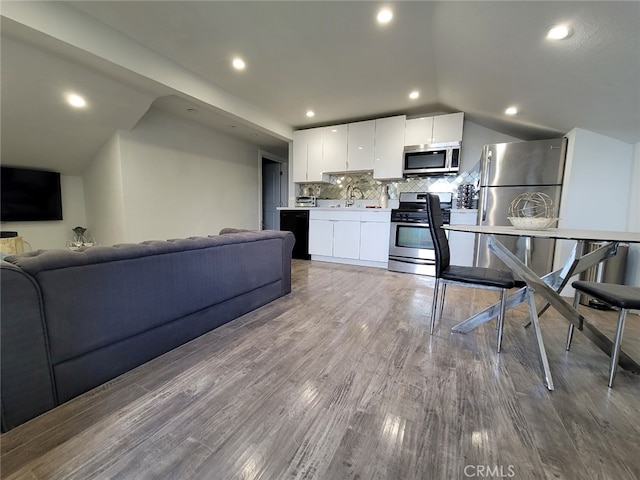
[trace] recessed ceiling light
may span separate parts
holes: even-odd
[[[233,67],[237,70],[244,70],[246,66],[246,65],[243,59],[239,57],[235,57],[232,62]]]
[[[507,108],[504,113],[507,115],[514,115],[518,113],[518,112],[517,108],[512,106]]]
[[[392,19],[393,15],[392,11],[388,8],[382,8],[378,13],[376,18],[378,23],[383,24],[389,23]]]
[[[567,38],[570,34],[570,30],[567,26],[563,25],[555,25],[549,29],[547,35],[546,39],[557,40],[561,40]]]
[[[420,94],[418,91],[413,91],[409,94],[409,98],[411,99],[415,99],[419,98]]]
[[[306,112],[306,116],[309,117],[313,117],[315,116],[315,112],[311,110],[309,110]]]
[[[86,106],[86,102],[84,98],[79,95],[75,94],[68,94],[67,97],[67,102],[72,106],[76,108],[82,108]]]

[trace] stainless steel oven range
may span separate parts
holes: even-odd
[[[401,192],[399,199],[399,208],[391,210],[391,221],[388,269],[394,271],[435,276],[435,250],[429,228],[426,209],[427,193],[423,192]],[[444,225],[449,223],[452,200],[452,192],[438,193],[432,193],[438,195],[441,203],[443,221]]]

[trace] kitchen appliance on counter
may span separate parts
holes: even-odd
[[[317,197],[313,196],[298,196],[296,197],[295,206],[298,207],[316,207],[317,205]]]
[[[429,175],[440,175],[457,173],[459,171],[460,157],[460,150],[461,146],[460,142],[445,143],[411,146],[406,146],[404,150],[404,157],[403,172],[404,176]]]
[[[567,138],[485,145],[482,153],[478,208],[478,225],[511,225],[508,219],[508,210],[511,203],[519,194],[537,192],[549,195],[558,213],[561,195],[567,144]],[[497,236],[498,240],[522,260],[540,276],[552,270],[555,240],[550,239],[510,236]],[[480,267],[504,268],[504,264],[488,250],[488,236],[480,235],[476,243],[474,264]],[[530,251],[530,259],[526,258],[526,250]],[[526,247],[530,241],[530,249]]]
[[[391,221],[388,269],[394,271],[435,276],[435,251],[427,217],[426,204],[428,197],[427,192],[401,192],[399,199],[399,208],[391,210]],[[449,224],[453,196],[451,192],[434,193],[439,196],[441,204],[443,223]]]

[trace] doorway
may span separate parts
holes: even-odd
[[[262,186],[261,230],[279,230],[279,212],[276,208],[287,205],[288,193],[288,186],[287,163],[281,161],[275,157],[263,155],[261,156]]]

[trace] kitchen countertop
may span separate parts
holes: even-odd
[[[350,207],[340,206],[338,207],[277,207],[277,210],[312,210],[317,211],[321,210],[326,211],[376,211],[390,212],[392,208],[376,208],[354,207]]]

